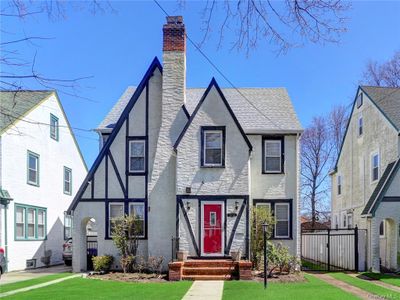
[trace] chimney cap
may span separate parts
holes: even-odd
[[[166,17],[167,21],[167,24],[183,24],[183,17],[181,16],[168,16]]]

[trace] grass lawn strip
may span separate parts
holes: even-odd
[[[362,275],[363,275],[373,279],[381,281],[385,283],[390,284],[395,286],[400,287],[400,277],[387,274],[373,273],[369,272],[362,273]]]
[[[372,294],[374,294],[384,298],[385,299],[400,300],[400,293],[380,286],[362,279],[355,277],[342,273],[330,273],[329,275],[336,279],[340,280],[349,284],[357,287]]]
[[[305,274],[305,277],[308,281],[299,283],[272,283],[268,285],[267,290],[264,290],[263,283],[242,281],[226,281],[224,284],[223,300],[241,300],[245,299],[258,300],[264,300],[269,299],[280,300],[287,299],[328,300],[347,299],[345,300],[361,299],[355,296],[325,282],[313,276]]]
[[[25,299],[29,300],[56,299],[80,299],[129,299],[148,300],[152,299],[173,300],[181,300],[193,282],[186,281],[170,283],[136,283],[108,281],[94,279],[74,278],[60,283],[14,295],[8,297],[5,299]]]
[[[70,276],[73,274],[69,272],[65,272],[63,273],[59,273],[35,278],[7,284],[2,284],[0,279],[0,293],[4,293],[10,291],[20,289],[26,287],[35,285],[39,284],[53,280],[65,277]]]

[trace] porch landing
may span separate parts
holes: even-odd
[[[235,279],[248,280],[252,279],[252,272],[251,274],[252,264],[250,261],[234,261],[231,259],[194,259],[192,260],[169,262],[169,281],[190,280],[230,280]]]

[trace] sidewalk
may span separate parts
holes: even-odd
[[[192,285],[188,291],[182,299],[183,300],[222,300],[224,281],[194,281]]]
[[[54,266],[47,268],[39,268],[30,270],[16,271],[11,272],[3,274],[1,277],[0,281],[0,285],[4,284],[13,283],[21,281],[27,280],[44,276],[49,275],[65,272],[71,272],[72,268],[71,267],[67,267],[63,265],[56,265],[58,266]]]

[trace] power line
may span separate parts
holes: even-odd
[[[188,35],[189,34],[185,33],[185,36],[196,49],[219,74],[243,97],[252,107],[267,119],[273,124],[281,129],[285,129],[279,124],[278,124],[274,121],[262,111],[243,94],[233,83],[212,61],[200,48]],[[161,5],[157,0],[153,0],[158,7],[162,10],[167,17],[171,16],[168,13]]]

